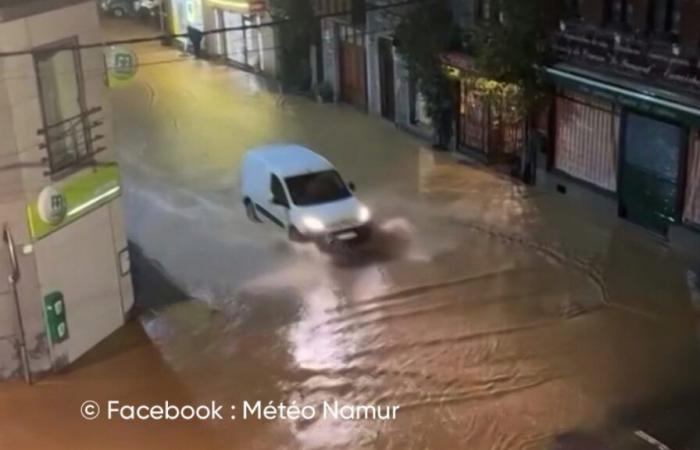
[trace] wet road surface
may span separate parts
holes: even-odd
[[[400,405],[396,420],[262,420],[210,425],[231,437],[231,449],[407,449],[448,448],[509,450],[575,447],[576,433],[613,443],[613,448],[654,448],[633,433],[640,427],[671,440],[671,448],[695,448],[692,433],[697,405],[672,412],[700,389],[696,312],[691,308],[683,264],[666,247],[623,225],[614,224],[537,191],[528,191],[497,175],[431,152],[425,143],[395,129],[394,125],[343,106],[325,105],[290,96],[282,102],[251,76],[224,66],[190,59],[153,43],[136,46],[142,65],[136,78],[112,89],[113,117],[124,181],[128,236],[191,299],[149,310],[141,320],[165,360],[198,400],[239,404],[244,400],[318,406],[327,401],[353,405]],[[350,259],[335,260],[309,246],[289,244],[279,232],[247,222],[237,191],[238,161],[248,147],[273,142],[299,142],[327,156],[346,178],[358,183],[358,196],[372,207],[378,231],[372,242]],[[663,415],[672,417],[678,431],[663,426]]]

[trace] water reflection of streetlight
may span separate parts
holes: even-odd
[[[302,310],[300,320],[294,325],[289,334],[289,339],[293,349],[293,356],[300,368],[312,370],[333,370],[342,367],[345,354],[348,350],[348,344],[342,342],[340,337],[335,333],[329,320],[334,316],[332,312],[339,306],[339,300],[331,286],[324,284],[313,288],[304,294]]]

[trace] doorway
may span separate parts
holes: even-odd
[[[394,79],[394,63],[392,43],[390,39],[386,38],[378,38],[378,45],[379,67],[380,94],[381,98],[381,113],[384,118],[394,121],[395,117]]]
[[[681,125],[629,111],[625,114],[625,121],[622,146],[622,162],[620,170],[620,187],[619,210],[621,216],[652,231],[665,236],[670,224],[678,221],[682,207],[681,164],[687,140],[687,130]]]

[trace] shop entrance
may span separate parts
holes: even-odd
[[[681,163],[688,132],[680,125],[632,112],[627,112],[625,119],[625,128],[622,145],[623,153],[620,175],[620,184],[619,211],[621,216],[659,234],[667,235],[669,224],[679,220],[681,208]]]

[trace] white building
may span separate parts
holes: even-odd
[[[127,246],[123,228],[118,168],[114,162],[104,56],[101,46],[78,50],[77,45],[101,42],[96,2],[92,0],[24,0],[0,7],[0,221],[5,239],[0,242],[0,379],[18,376],[26,370],[36,374],[68,365],[123,324],[133,302]]]

